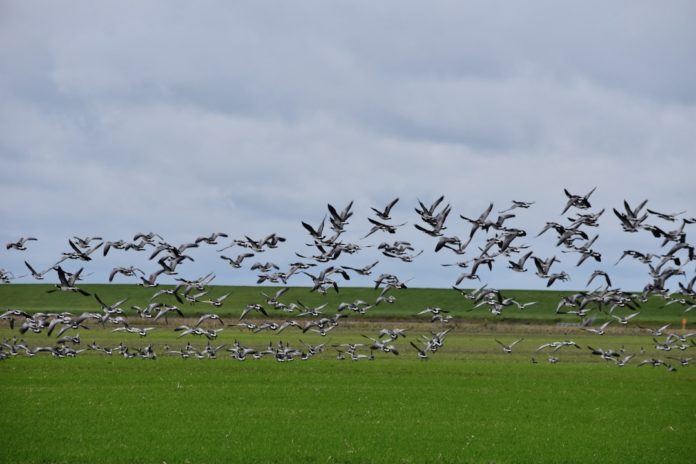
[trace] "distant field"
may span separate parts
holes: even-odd
[[[578,318],[572,315],[559,315],[555,313],[560,298],[573,292],[518,290],[503,290],[503,295],[512,297],[523,303],[534,301],[538,303],[521,311],[513,306],[505,309],[501,316],[492,315],[485,306],[474,309],[472,302],[453,289],[432,289],[410,288],[389,292],[398,298],[394,304],[383,303],[370,309],[366,317],[393,318],[409,318],[428,306],[438,306],[460,319],[471,320],[481,319],[542,322],[577,322]],[[72,293],[45,293],[53,286],[37,284],[0,285],[0,308],[20,308],[30,312],[43,311],[96,311],[101,308],[94,298]],[[282,287],[210,286],[208,296],[216,297],[230,292],[222,307],[216,308],[203,304],[179,304],[172,296],[164,295],[154,300],[178,305],[185,314],[193,316],[213,311],[222,316],[238,317],[243,307],[249,303],[265,303],[259,292],[271,294]],[[341,287],[338,294],[332,291],[325,295],[309,292],[308,288],[292,287],[281,297],[281,301],[288,303],[299,301],[313,307],[327,302],[326,314],[334,314],[339,303],[361,299],[373,305],[380,291],[369,288]],[[171,287],[144,288],[133,285],[95,285],[82,286],[90,293],[97,294],[108,304],[127,297],[126,309],[133,305],[143,306],[150,302],[152,296],[157,290]],[[678,305],[665,306],[665,301],[653,296],[650,301],[641,305],[640,315],[633,319],[633,323],[679,323],[685,317],[689,317],[691,313],[684,314],[684,308]],[[608,315],[594,311],[591,315],[596,316],[599,321],[608,319]],[[630,310],[618,308],[616,314],[630,314]],[[276,310],[273,315],[282,318],[288,316]],[[427,316],[418,316],[424,320],[429,320]]]
[[[190,343],[200,351],[207,340],[190,336],[179,338],[174,329],[181,318],[154,324],[129,316],[138,325],[156,327],[145,337],[119,333],[90,322],[88,331],[80,328],[81,348],[92,342],[112,348],[123,342],[133,351],[150,344],[157,354],[157,360],[130,359],[89,350],[74,358],[56,359],[46,352],[28,358],[22,353],[0,362],[0,462],[17,463],[268,463],[410,463],[437,462],[514,463],[575,462],[630,463],[691,462],[696,454],[696,371],[692,365],[681,366],[677,358],[693,356],[693,342],[685,350],[659,351],[648,333],[633,324],[627,328],[612,323],[606,336],[592,335],[571,324],[578,318],[553,314],[562,292],[509,291],[504,294],[539,304],[522,311],[511,309],[498,318],[483,308],[477,309],[454,290],[409,289],[394,292],[399,302],[371,309],[366,317],[352,314],[325,337],[291,327],[281,334],[252,332],[228,325],[211,344],[224,346],[216,359],[183,359],[167,352]],[[0,285],[0,308],[19,308],[32,311],[98,311],[94,297],[45,292],[49,285]],[[299,348],[325,342],[326,350],[308,360],[279,363],[269,357],[239,362],[224,350],[236,342],[259,350],[279,342]],[[382,327],[405,328],[407,336],[394,342],[400,354],[376,352],[374,360],[337,360],[337,344],[368,342]],[[262,301],[259,292],[274,289],[253,287],[210,287],[211,296],[232,292],[223,308],[183,305],[189,324],[196,315],[213,310],[235,324],[243,305]],[[358,298],[372,302],[378,291],[342,287],[340,295],[318,296],[303,288],[293,288],[281,298],[287,303],[299,299],[310,306],[329,301],[326,314],[334,314],[337,303]],[[128,304],[146,304],[154,290],[122,285],[85,285],[109,304],[128,296]],[[639,324],[653,325],[670,322],[677,330],[684,311],[656,300],[642,306]],[[426,361],[419,360],[409,341],[422,344],[421,337],[451,327],[443,346]],[[56,337],[28,332],[21,336],[0,320],[0,339],[22,338],[30,347],[54,345]],[[429,305],[450,309],[456,319],[445,325],[412,315]],[[635,356],[624,368],[593,355],[588,347],[619,350]],[[638,366],[640,361],[657,356],[676,367],[673,373],[664,367]],[[581,347],[537,350],[543,343],[571,339]],[[504,354],[496,339],[508,343],[521,338],[511,354]],[[217,322],[205,322],[205,327],[219,327]]]

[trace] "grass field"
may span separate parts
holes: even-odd
[[[280,462],[511,462],[691,462],[696,454],[696,374],[692,366],[681,367],[675,360],[676,373],[661,367],[637,367],[639,361],[650,357],[689,356],[696,348],[668,353],[656,351],[651,337],[637,330],[618,328],[603,336],[591,335],[574,326],[556,326],[555,305],[537,319],[544,324],[522,323],[514,318],[460,321],[485,309],[465,312],[472,304],[453,291],[411,289],[398,292],[399,302],[364,319],[351,315],[345,324],[325,337],[291,328],[279,335],[266,332],[255,334],[228,326],[213,343],[262,347],[280,340],[299,347],[300,339],[312,344],[327,342],[327,351],[308,360],[279,363],[270,358],[239,362],[222,353],[217,359],[184,359],[164,353],[165,343],[176,349],[189,341],[200,349],[206,341],[189,337],[175,339],[175,321],[160,325],[145,338],[94,327],[80,331],[83,346],[93,340],[106,347],[124,342],[134,349],[152,343],[158,360],[129,359],[88,351],[75,358],[55,359],[45,352],[30,358],[20,354],[0,363],[0,456],[0,462],[24,463],[135,462],[151,463]],[[98,310],[93,298],[45,292],[45,286],[0,286],[1,306],[37,310]],[[408,342],[443,326],[407,316],[429,304],[450,308],[457,317],[443,347],[427,361],[420,361]],[[373,361],[337,361],[332,344],[365,342],[383,326],[407,328],[407,337],[396,342],[401,354],[378,353]],[[258,301],[258,288],[213,288],[211,295],[231,291],[230,305],[217,312],[234,319],[244,304]],[[108,302],[128,296],[133,304],[146,302],[153,290],[118,286],[88,286]],[[590,354],[586,346],[637,353],[631,363],[621,368]],[[548,351],[534,352],[544,342],[572,339],[582,348],[564,348],[554,353],[559,363],[547,363]],[[649,323],[681,319],[681,312],[655,304]],[[50,344],[56,338],[28,332],[23,338],[31,347]],[[525,301],[559,298],[542,292],[509,292]],[[507,342],[524,337],[511,354],[504,354],[494,339]],[[340,298],[349,301],[370,290],[342,289]],[[305,289],[293,289],[305,303],[315,304]],[[0,339],[19,335],[0,323]],[[205,311],[196,306],[189,309],[191,315]]]
[[[453,289],[432,289],[410,288],[389,292],[398,298],[394,304],[383,303],[370,309],[366,317],[392,318],[396,319],[413,317],[417,312],[429,306],[438,306],[449,311],[458,318],[475,320],[480,319],[526,321],[541,323],[571,322],[579,320],[573,315],[554,314],[561,297],[575,292],[520,290],[504,290],[503,294],[524,303],[533,301],[538,303],[521,311],[513,306],[506,308],[501,316],[494,316],[484,307],[474,309],[472,302]],[[37,284],[0,285],[0,307],[19,308],[30,312],[41,311],[69,311],[76,312],[101,310],[94,297],[85,297],[76,293],[45,293],[53,286]],[[211,286],[209,296],[216,297],[227,293],[231,293],[221,308],[214,308],[203,304],[191,305],[187,303],[179,304],[172,296],[164,295],[155,300],[178,305],[186,315],[194,316],[213,311],[222,316],[238,317],[243,307],[250,303],[265,303],[259,292],[272,294],[282,287],[237,287]],[[325,296],[317,293],[310,293],[308,288],[292,287],[281,298],[282,302],[290,303],[299,300],[310,307],[327,303],[326,314],[333,314],[339,303],[361,299],[371,304],[375,302],[380,290],[350,287],[341,288],[338,294],[332,291]],[[128,297],[127,303],[123,305],[125,310],[132,305],[145,306],[157,290],[174,288],[170,286],[147,288],[131,285],[104,285],[94,284],[81,286],[88,292],[99,295],[102,300],[109,304]],[[677,323],[692,313],[684,314],[684,308],[678,304],[666,306],[663,299],[652,297],[648,302],[641,305],[640,314],[633,322],[652,324],[663,322]],[[606,314],[594,312],[598,321],[610,319]],[[629,314],[630,310],[619,308],[615,314]],[[276,316],[285,317],[279,311]],[[130,311],[130,315],[135,315],[135,311]],[[426,321],[428,316],[421,316]]]

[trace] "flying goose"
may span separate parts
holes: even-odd
[[[45,274],[50,271],[53,267],[47,269],[39,273],[25,260],[24,263],[31,273],[32,277],[36,280],[43,280]]]
[[[222,259],[228,261],[230,265],[234,268],[241,268],[242,264],[242,262],[245,258],[249,258],[255,256],[254,253],[242,253],[237,256],[237,257],[233,259],[223,255],[219,257]]]
[[[378,218],[385,221],[391,220],[390,213],[391,210],[394,206],[400,199],[397,197],[385,206],[383,209],[379,210],[371,206],[372,211],[374,211]]]
[[[508,345],[505,344],[496,339],[493,339],[501,346],[504,353],[508,354],[512,353],[512,348],[518,343],[524,340],[524,338],[521,338],[514,341]]]
[[[15,242],[10,242],[6,244],[6,248],[7,250],[14,249],[19,251],[23,251],[27,249],[26,246],[26,242],[29,241],[35,241],[38,239],[34,237],[22,237]]]
[[[529,202],[512,200],[512,206],[509,208],[505,210],[498,212],[498,214],[502,214],[510,211],[516,208],[522,208],[526,209],[528,208],[536,202],[533,201]]]
[[[589,198],[594,191],[595,191],[597,187],[592,188],[585,196],[576,195],[569,193],[567,189],[564,189],[564,192],[568,198],[568,200],[561,214],[565,214],[566,211],[572,206],[573,206],[579,209],[588,209],[592,206],[589,202]]]
[[[56,288],[47,291],[47,293],[51,293],[59,290],[63,292],[77,292],[85,296],[90,296],[90,293],[83,290],[75,286],[76,281],[80,278],[83,268],[81,268],[76,272],[69,277],[67,277],[66,272],[59,266],[55,266],[53,269],[57,272],[59,279],[60,283],[54,285]]]

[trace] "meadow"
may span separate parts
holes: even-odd
[[[176,349],[189,342],[201,349],[206,339],[174,338],[176,321],[159,322],[147,337],[112,332],[96,325],[80,332],[83,346],[93,341],[112,348],[122,341],[135,349],[151,343],[158,355],[155,361],[87,351],[74,358],[57,359],[44,352],[30,358],[21,354],[0,362],[0,463],[80,463],[351,462],[498,462],[690,462],[696,454],[696,375],[691,365],[683,367],[674,359],[675,371],[649,366],[636,367],[642,359],[691,356],[694,348],[668,353],[657,351],[650,335],[637,328],[612,327],[604,337],[590,334],[553,313],[559,297],[555,292],[504,292],[526,301],[546,301],[523,311],[513,310],[495,318],[483,308],[470,311],[471,303],[452,290],[409,289],[397,292],[398,302],[383,309],[381,305],[363,317],[351,314],[344,324],[324,337],[290,328],[281,334],[251,332],[228,325],[212,345],[239,343],[260,348],[279,341],[301,348],[301,342],[326,344],[326,351],[308,360],[278,363],[271,358],[239,362],[222,353],[215,359],[185,359],[166,353],[165,344]],[[0,305],[38,311],[97,311],[94,298],[45,292],[48,287],[37,285],[0,286]],[[376,353],[374,360],[337,360],[334,345],[369,342],[363,335],[375,337],[381,327],[405,327],[407,336],[395,342],[400,354]],[[230,302],[215,310],[235,322],[243,305],[259,301],[259,287],[210,288],[213,297],[231,291]],[[109,303],[128,295],[130,304],[146,303],[153,290],[122,286],[84,286]],[[680,321],[684,311],[651,302],[642,306],[639,323],[649,325]],[[408,342],[451,326],[443,347],[423,362]],[[587,347],[622,350],[637,356],[623,368],[591,354]],[[451,309],[456,319],[446,325],[412,315],[429,304]],[[341,289],[336,302],[376,295],[371,289]],[[318,304],[324,297],[308,294],[306,289],[292,289],[287,299],[299,298],[307,304]],[[580,347],[536,351],[540,345],[557,340],[574,340]],[[31,347],[53,343],[55,338],[29,332],[22,336]],[[511,354],[504,354],[495,338],[507,343],[523,337]],[[3,322],[0,326],[1,340],[19,335]],[[184,309],[188,317],[211,309],[198,305]],[[558,357],[558,363],[547,362],[550,355]]]

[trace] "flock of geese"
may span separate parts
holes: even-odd
[[[99,309],[77,315],[72,313],[28,313],[20,309],[7,309],[0,317],[21,335],[30,332],[58,336],[54,345],[30,347],[20,338],[5,339],[0,345],[0,361],[22,353],[30,357],[44,352],[60,358],[75,356],[86,350],[133,358],[157,359],[154,345],[130,349],[124,342],[110,348],[92,344],[80,349],[80,331],[96,325],[142,339],[172,318],[187,318],[173,328],[176,338],[200,339],[206,344],[196,349],[189,340],[185,346],[173,348],[165,344],[163,352],[184,358],[215,359],[220,351],[239,361],[272,357],[278,361],[307,360],[324,351],[327,343],[292,345],[280,342],[261,348],[242,346],[239,341],[214,345],[222,331],[231,326],[254,333],[281,333],[287,329],[325,336],[351,314],[360,317],[377,305],[394,303],[409,281],[384,271],[373,280],[376,296],[374,301],[343,301],[335,308],[328,308],[328,303],[312,307],[299,302],[282,301],[290,280],[303,279],[313,293],[340,292],[340,287],[353,276],[371,276],[381,261],[376,259],[362,267],[339,265],[339,258],[372,247],[387,259],[411,263],[425,251],[404,240],[387,240],[377,244],[364,244],[367,237],[397,235],[408,223],[391,218],[398,198],[381,207],[371,207],[370,229],[355,243],[342,239],[353,213],[353,201],[341,209],[329,204],[327,213],[319,223],[300,222],[309,237],[311,252],[295,253],[298,260],[283,267],[269,261],[250,261],[261,253],[281,246],[288,240],[275,232],[260,238],[245,237],[229,240],[229,234],[219,231],[182,244],[169,244],[159,233],[137,233],[132,240],[106,240],[101,237],[72,237],[55,263],[43,270],[24,260],[28,274],[17,276],[7,269],[0,269],[0,281],[6,284],[27,277],[40,281],[52,274],[57,280],[50,292],[73,292],[94,299]],[[664,298],[664,304],[682,306],[685,313],[696,307],[696,275],[687,275],[686,265],[694,261],[694,246],[687,241],[686,226],[696,223],[696,218],[683,217],[686,212],[666,213],[647,208],[647,200],[632,206],[625,200],[621,208],[611,210],[623,232],[648,234],[659,241],[659,253],[625,249],[614,265],[629,257],[645,265],[648,277],[642,292],[629,292],[613,287],[607,268],[592,269],[586,288],[596,281],[601,284],[598,288],[561,297],[555,313],[576,315],[583,331],[602,336],[610,325],[629,326],[650,296]],[[519,274],[531,270],[550,287],[571,277],[557,255],[539,256],[521,241],[529,235],[526,230],[510,225],[520,210],[531,208],[535,202],[513,200],[510,206],[494,214],[492,202],[477,216],[458,216],[468,231],[460,236],[449,233],[451,207],[442,195],[429,205],[418,200],[416,230],[430,238],[434,252],[457,257],[458,261],[442,265],[460,269],[451,287],[472,303],[472,309],[485,308],[496,317],[513,308],[521,311],[537,302],[521,302],[483,283],[469,290],[462,283],[481,280],[481,270],[504,266]],[[193,280],[181,277],[180,269],[193,260],[192,251],[202,246],[215,246],[220,259],[236,270],[246,265],[257,274],[257,284],[272,283],[284,286],[273,293],[260,292],[261,301],[244,306],[238,320],[226,321],[213,311],[225,304],[229,294],[210,297],[210,285],[216,277],[212,272]],[[571,212],[562,222],[546,222],[536,236],[555,234],[552,240],[559,253],[577,256],[574,267],[602,264],[602,255],[595,247],[599,234],[591,234],[606,210],[591,212],[594,188],[582,196],[566,191],[561,216]],[[113,267],[107,281],[132,278],[142,287],[154,289],[150,304],[130,307],[138,316],[129,318],[123,306],[127,298],[109,304],[79,286],[85,271],[84,264],[117,251],[144,252],[156,268],[148,273],[133,265]],[[358,343],[333,344],[337,359],[373,360],[376,353],[400,354],[396,342],[406,337],[406,329],[386,328]],[[450,328],[443,328],[454,318],[450,311],[437,307],[425,307],[415,314],[428,316],[436,329],[403,345],[421,359],[428,359],[442,347]],[[666,326],[650,332],[657,351],[676,352],[695,347],[694,334],[681,335]],[[631,361],[637,353],[587,347],[591,353],[622,367]],[[533,353],[545,352],[551,364],[559,361],[557,353],[567,347],[581,349],[572,339],[540,345]],[[165,294],[181,304],[209,306],[210,310],[196,319],[186,315],[181,307],[160,301]],[[28,251],[37,237],[22,237],[5,245],[9,253]],[[674,363],[651,357],[637,364],[673,368]],[[158,288],[161,275],[175,276],[177,284],[172,288]],[[506,342],[494,340],[508,355],[523,339]],[[592,326],[593,316],[601,312],[611,318],[600,326]],[[691,357],[667,357],[686,367]],[[471,245],[476,236],[480,245]],[[226,250],[239,249],[236,255]]]

